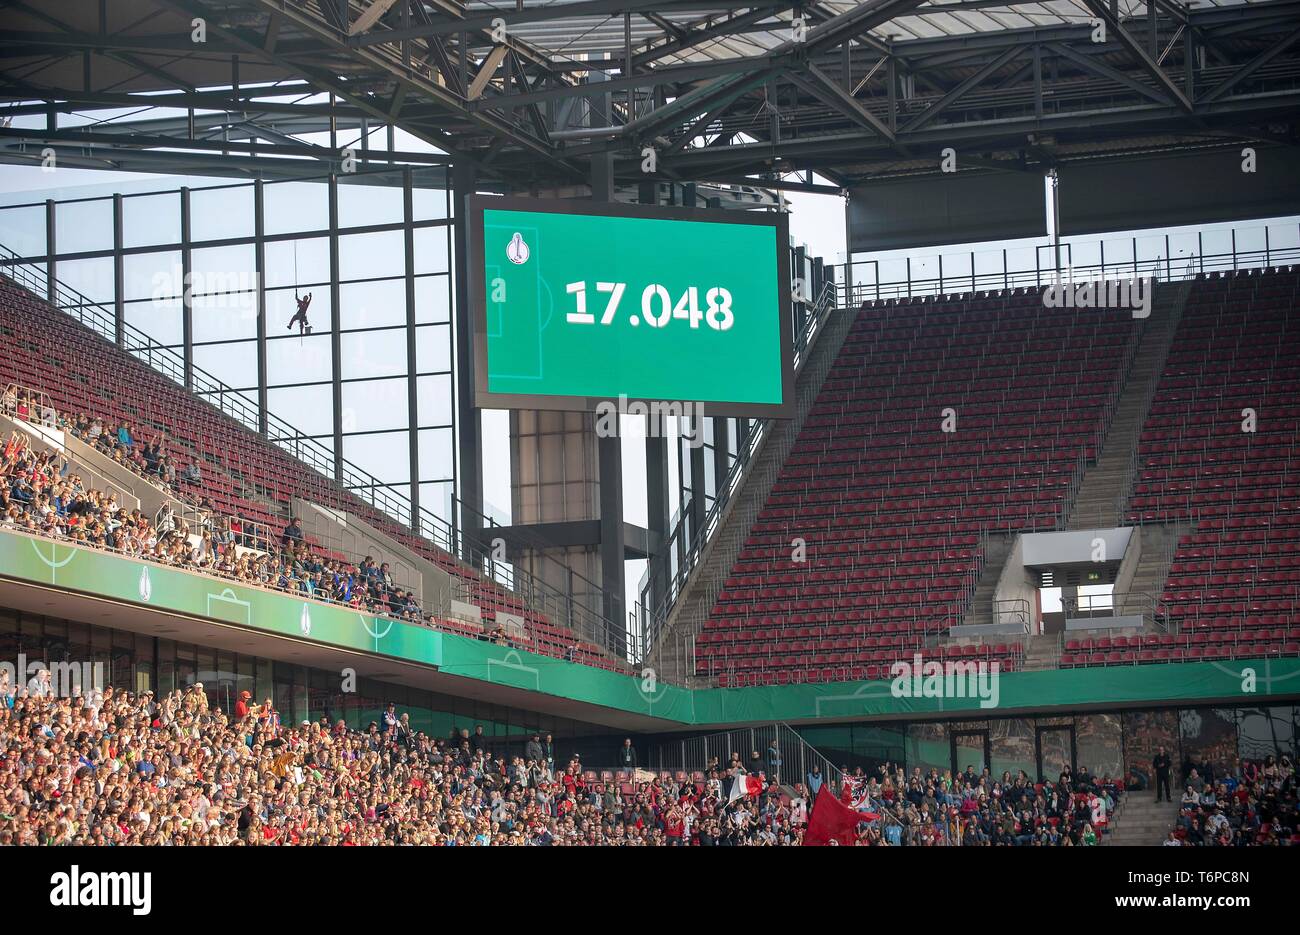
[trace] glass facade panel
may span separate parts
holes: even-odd
[[[1103,778],[1118,778],[1124,775],[1122,726],[1120,716],[1115,714],[1097,714],[1077,717],[1076,722],[1076,743],[1078,766],[1087,768],[1095,776]]]
[[[113,202],[110,198],[58,203],[56,210],[56,236],[57,250],[61,254],[106,250],[114,248],[113,225]]]
[[[409,434],[404,430],[393,432],[346,436],[344,440],[344,455],[347,460],[362,470],[376,476],[382,472],[392,484],[405,484],[410,480],[409,461]]]
[[[404,217],[403,192],[400,173],[387,176],[396,184],[384,184],[378,181],[365,181],[359,178],[353,181],[341,177],[337,188],[338,198],[339,224],[343,227],[350,227],[400,223]]]
[[[439,426],[450,425],[453,420],[453,410],[454,400],[452,390],[452,379],[448,374],[439,376],[417,377],[417,404],[419,408],[419,418],[421,426]]]
[[[265,209],[264,228],[267,235],[327,229],[329,225],[328,185],[323,182],[275,182],[265,184],[263,188]]]
[[[255,404],[257,379],[256,343],[248,341],[198,345],[194,346],[194,363],[196,367],[210,374],[218,380],[235,389],[244,390],[252,389],[249,401]]]
[[[421,481],[419,485],[419,497],[422,510],[427,511],[439,519],[445,524],[451,522],[453,515],[453,499],[454,493],[452,481],[448,480],[435,482]],[[428,536],[434,537],[437,542],[445,548],[447,544],[442,539],[443,534],[432,524],[422,530]]]
[[[309,435],[324,436],[331,434],[333,422],[331,414],[330,387],[326,385],[277,388],[268,391],[268,407],[273,413],[295,412],[294,427]]]
[[[907,730],[906,760],[909,771],[914,767],[919,767],[924,773],[933,768],[945,773],[951,769],[951,751],[947,724],[939,722],[909,724]]]
[[[342,386],[344,432],[407,428],[409,423],[408,414],[407,384],[404,378],[347,383]]]
[[[345,381],[358,378],[382,377],[405,374],[407,367],[407,337],[404,328],[345,333],[341,342],[342,358],[342,376]]]
[[[341,326],[344,331],[383,326],[400,326],[406,323],[405,279],[391,279],[359,283],[346,283],[340,286],[340,312]]]
[[[181,298],[184,282],[181,251],[175,250],[125,255],[123,261],[124,287],[124,297],[126,301],[149,299]],[[61,267],[57,274],[59,279],[64,279]]]
[[[301,337],[295,332],[292,336],[278,335],[267,342],[268,383],[273,386],[331,380],[332,370],[330,335],[318,332]],[[296,412],[276,412],[281,417],[295,425],[301,414]],[[329,394],[327,389],[323,399],[329,400]]]
[[[105,304],[111,306],[114,299],[114,265],[112,259],[107,257],[78,260],[60,260],[57,265],[56,277],[62,284],[83,295],[92,302]]]
[[[181,299],[158,301],[146,299],[125,304],[124,312],[127,324],[137,329],[163,345],[179,347],[183,342],[183,320]]]
[[[1189,708],[1180,710],[1179,719],[1183,761],[1184,765],[1208,763],[1216,775],[1235,770],[1237,763],[1237,749],[1236,710],[1223,708]]]
[[[433,275],[429,276],[417,276],[415,280],[416,304],[416,320],[417,324],[449,323],[451,310],[450,277],[445,275]]]
[[[1069,727],[1045,727],[1037,730],[1038,754],[1038,764],[1037,777],[1040,781],[1051,782],[1059,782],[1062,775],[1068,770],[1073,771],[1074,764],[1071,731]],[[1030,775],[1035,777],[1035,772],[1031,771]]]
[[[451,349],[452,335],[449,325],[426,325],[416,328],[417,365],[419,373],[450,373],[452,369],[452,358]]]
[[[439,480],[451,478],[453,471],[453,462],[450,444],[451,429],[421,429],[418,434],[419,442],[420,480]]]
[[[424,220],[444,219],[450,216],[448,209],[448,192],[444,189],[423,188],[415,187],[412,192],[413,210],[413,219],[417,221]]]
[[[1125,767],[1130,788],[1149,789],[1153,787],[1155,777],[1151,763],[1159,748],[1163,747],[1175,765],[1179,760],[1179,725],[1177,712],[1172,710],[1125,712],[1122,717],[1125,751]]]
[[[1022,769],[1032,779],[1035,775],[1034,752],[1034,730],[1031,722],[1024,719],[1004,719],[990,722],[991,768],[994,777],[1000,779],[1004,772],[1009,772],[1013,780]]]
[[[339,239],[339,264],[341,281],[369,279],[391,276],[403,276],[405,272],[403,231],[391,231],[341,235]]]
[[[32,205],[0,209],[0,243],[20,256],[37,256],[44,255],[47,249],[46,226],[46,210],[44,205]]]
[[[255,292],[257,287],[255,247],[251,244],[238,244],[216,247],[202,248],[196,247],[191,250],[192,292],[197,296]]]
[[[181,240],[181,204],[179,192],[167,192],[157,194],[128,196],[122,198],[123,243],[126,248],[146,246],[179,244]]]
[[[971,767],[978,776],[988,765],[986,759],[985,736],[984,732],[965,732],[954,729],[952,733],[952,764],[955,769],[965,772]]]
[[[444,226],[417,228],[414,233],[415,274],[444,273],[449,272],[449,256],[448,249],[449,228]]]
[[[253,184],[204,189],[193,189],[190,194],[191,216],[191,239],[195,242],[252,237],[255,232],[255,193]]]
[[[1260,708],[1246,708],[1240,710],[1238,751],[1240,759],[1261,760],[1270,755],[1277,757],[1288,755],[1295,761],[1297,750],[1297,740],[1300,736],[1300,707],[1288,705]]]
[[[268,241],[265,246],[266,271],[265,280],[267,289],[299,286],[303,292],[312,291],[316,300],[324,301],[327,297],[330,273],[329,254],[329,241],[327,236],[295,239]]]
[[[193,339],[195,343],[257,338],[257,319],[256,294],[249,292],[230,293],[204,296],[194,295],[191,301],[191,314],[193,325]]]

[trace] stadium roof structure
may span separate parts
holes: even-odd
[[[594,159],[611,160],[616,178],[702,181],[816,189],[810,180],[781,182],[783,175],[815,171],[843,188],[874,179],[936,172],[941,149],[960,149],[964,165],[1014,171],[1078,160],[1256,141],[1296,143],[1300,88],[1300,0],[1038,0],[891,0],[730,3],[690,0],[86,0],[50,5],[34,0],[0,2],[0,161],[31,162],[52,147],[63,164],[154,171],[284,176],[337,166],[360,137],[363,158],[412,165],[472,164],[477,178],[517,189],[554,189],[586,182]],[[367,151],[371,133],[394,126],[439,152]],[[643,172],[647,147],[654,149],[654,173]],[[329,131],[328,144],[303,140]]]

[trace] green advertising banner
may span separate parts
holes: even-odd
[[[192,616],[216,620],[252,629],[437,666],[442,661],[442,633],[431,628],[370,615],[340,607],[156,564],[135,561],[116,554],[54,540],[0,532],[0,575]]]
[[[1300,658],[1285,658],[1094,667],[997,674],[996,691],[983,698],[968,689],[963,698],[914,692],[896,694],[891,680],[725,689],[698,690],[694,694],[696,723],[715,724],[776,721],[957,715],[973,717],[997,717],[1011,711],[1076,710],[1083,706],[1129,707],[1175,701],[1226,700],[1241,703],[1261,702],[1265,698],[1300,695]]]
[[[631,676],[435,630],[431,627],[373,616],[273,591],[243,586],[187,571],[132,560],[115,554],[0,530],[0,577],[108,598],[122,602],[437,667],[439,672],[661,720],[665,727],[955,715],[993,717],[1013,711],[1076,710],[1082,706],[1130,707],[1177,702],[1216,701],[1254,703],[1300,694],[1300,660],[1294,657],[999,673],[995,681],[968,684],[964,693],[933,693],[920,683],[877,681],[692,690],[658,681],[650,670]]]
[[[482,362],[479,405],[531,399],[530,408],[592,409],[592,400],[654,400],[700,403],[719,414],[782,414],[787,403],[790,353],[788,251],[782,217],[726,212],[670,212],[655,208],[552,204],[543,211],[535,200],[480,198],[470,201],[478,261],[474,270],[478,349]]]

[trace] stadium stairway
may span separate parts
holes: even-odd
[[[1065,529],[1072,530],[1111,528],[1120,525],[1132,482],[1137,444],[1193,282],[1157,283],[1152,308],[1096,461],[1086,469],[1070,510]]]
[[[832,312],[797,377],[793,418],[774,421],[738,490],[723,511],[715,533],[689,576],[661,629],[648,663],[662,673],[692,673],[694,662],[689,649],[690,638],[699,633],[712,610],[790,454],[861,309]]]
[[[1158,597],[1162,592],[1170,571],[1176,546],[1180,539],[1194,528],[1191,523],[1151,523],[1140,527],[1142,552],[1128,589],[1130,594]],[[1151,629],[1152,616],[1149,610],[1145,615],[1147,620],[1147,631]]]
[[[1173,826],[1179,811],[1178,804],[1170,802],[1156,803],[1154,793],[1150,791],[1126,793],[1121,807],[1112,823],[1112,832],[1103,840],[1104,844],[1112,846],[1160,846]]]
[[[1062,647],[1059,633],[1030,635],[1025,641],[1025,653],[1022,665],[1023,671],[1034,671],[1053,670],[1058,668]]]
[[[962,621],[962,625],[990,625],[994,623],[993,614],[993,603],[999,581],[1015,542],[1017,536],[1005,534],[989,534],[983,557],[984,564],[978,577],[975,590]]]

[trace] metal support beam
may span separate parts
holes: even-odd
[[[122,193],[115,193],[112,198],[112,217],[114,252],[113,259],[114,281],[114,339],[119,348],[125,346],[125,281],[123,248],[124,244],[123,211]]]
[[[379,21],[396,0],[372,0],[372,2],[348,28],[348,36],[357,36],[367,31]]]
[[[457,443],[457,495],[465,508],[454,512],[452,520],[458,530],[462,556],[467,553],[466,542],[476,547],[480,544],[483,507],[482,475],[481,416],[474,403],[475,383],[472,334],[473,319],[468,292],[469,275],[467,257],[468,235],[466,200],[476,189],[476,175],[471,165],[456,162],[452,174],[454,255],[453,260],[454,296],[456,405],[455,431]]]
[[[1300,26],[1257,55],[1222,82],[1207,92],[1200,101],[1210,102],[1218,99],[1291,46],[1300,38]]]
[[[498,45],[492,49],[480,67],[478,72],[470,83],[467,94],[468,100],[474,100],[480,97],[484,89],[497,70],[509,50],[506,45]]]
[[[1168,98],[1157,89],[1135,80],[1125,73],[1109,65],[1098,56],[1087,55],[1065,44],[1053,43],[1048,46],[1051,51],[1084,69],[1111,80],[1158,103],[1164,104],[1168,103]]]
[[[730,469],[730,423],[726,417],[711,417],[713,436],[713,446],[715,485],[715,502],[720,501],[725,495],[724,489],[727,476]]]
[[[1158,87],[1162,89],[1167,97],[1183,111],[1189,114],[1193,109],[1192,103],[1176,84],[1143,48],[1140,42],[1124,28],[1115,12],[1099,0],[1084,0],[1085,5],[1097,16],[1105,22],[1109,34],[1113,35],[1155,81]]]
[[[860,125],[875,132],[885,139],[894,142],[895,133],[828,75],[810,63],[806,69],[813,79],[810,82],[794,71],[787,74],[787,78],[797,85],[847,116]]]
[[[666,574],[667,562],[658,560],[661,552],[667,545],[671,502],[669,489],[668,428],[664,417],[646,414],[645,459],[648,539],[654,551],[648,557],[648,568],[651,573],[647,598],[649,608],[658,608],[665,598],[667,585]],[[657,205],[657,183],[643,180],[638,187],[638,203],[645,205]]]
[[[619,429],[611,435],[600,435],[597,440],[600,515],[600,548],[601,586],[603,602],[602,612],[608,627],[608,649],[620,656],[626,655],[626,589],[624,511],[622,473],[622,416],[616,414]],[[601,203],[614,201],[614,166],[612,153],[600,153],[592,157],[590,171],[591,200]],[[603,89],[604,82],[596,81],[593,85],[594,91],[588,96],[590,115],[607,120],[612,102],[611,94]]]
[[[194,374],[193,284],[191,215],[191,195],[189,187],[180,188],[181,261],[182,273],[182,321],[184,376],[184,385],[187,390],[193,392]]]
[[[338,189],[337,175],[331,174],[328,181],[329,268],[331,370],[334,470],[335,479],[343,483],[344,473],[343,406],[341,379],[342,352],[341,347],[341,316]]]
[[[47,199],[45,203],[46,245],[46,268],[47,282],[46,299],[52,305],[57,306],[57,213],[56,202],[52,199]]]
[[[267,319],[265,233],[264,211],[265,207],[264,183],[260,178],[254,181],[254,251],[257,280],[257,324],[258,432],[264,436],[268,434],[269,393],[268,388]]]
[[[409,496],[411,504],[411,528],[418,536],[421,532],[420,503],[419,413],[418,398],[417,316],[416,299],[413,187],[413,172],[406,168],[403,172],[404,273],[406,316],[406,358],[408,410],[409,478]]]
[[[1003,52],[949,91],[942,97],[904,125],[903,132],[909,132],[920,128],[994,73],[1022,53],[1023,49],[1012,47]]]

